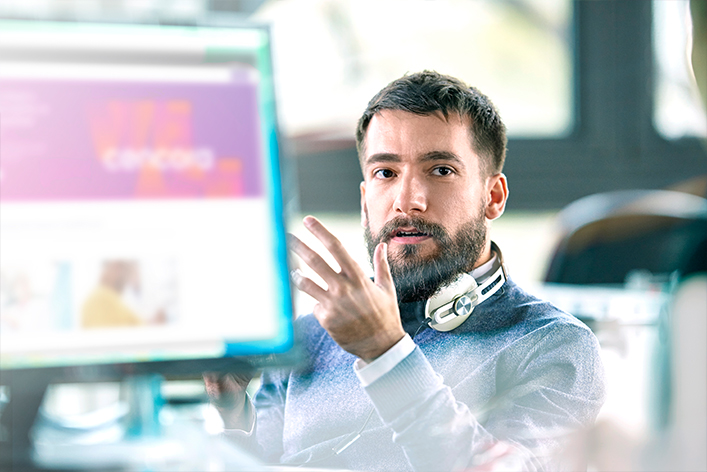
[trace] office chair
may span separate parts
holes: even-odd
[[[707,199],[695,195],[669,190],[630,190],[597,194],[585,197],[570,204],[558,214],[558,220],[561,227],[561,239],[552,256],[544,281],[552,283],[577,284],[624,284],[630,276],[638,271],[648,272],[654,276],[666,276],[677,273],[680,277],[693,273],[707,270]]]

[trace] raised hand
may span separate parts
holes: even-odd
[[[296,270],[293,274],[293,281],[297,288],[317,300],[313,313],[321,325],[344,350],[366,361],[370,361],[384,353],[405,336],[400,319],[395,290],[387,258],[387,243],[381,243],[376,248],[373,259],[375,282],[371,281],[364,272],[343,247],[340,241],[334,236],[314,217],[308,215],[303,221],[306,228],[320,240],[342,269],[338,273],[318,254],[293,235],[290,240],[290,249],[323,279],[327,286],[323,288]]]

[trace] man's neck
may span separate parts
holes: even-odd
[[[474,265],[472,270],[477,268],[481,266],[491,260],[493,253],[491,250],[491,241],[487,240],[485,243],[484,248],[481,254]]]

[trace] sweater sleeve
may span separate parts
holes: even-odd
[[[388,373],[365,388],[381,418],[393,431],[393,440],[403,448],[414,470],[462,470],[478,467],[501,466],[508,470],[554,470],[563,468],[562,459],[557,453],[572,434],[591,424],[603,402],[603,375],[597,340],[590,331],[577,325],[567,324],[562,326],[548,325],[522,338],[499,354],[495,388],[497,393],[481,415],[474,415],[465,404],[457,400],[453,391],[434,370],[422,351],[418,348]]]

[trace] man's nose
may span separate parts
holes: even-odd
[[[427,207],[427,199],[425,186],[418,178],[411,176],[402,178],[401,177],[396,198],[394,204],[394,209],[397,213],[401,213],[406,215],[425,212]]]

